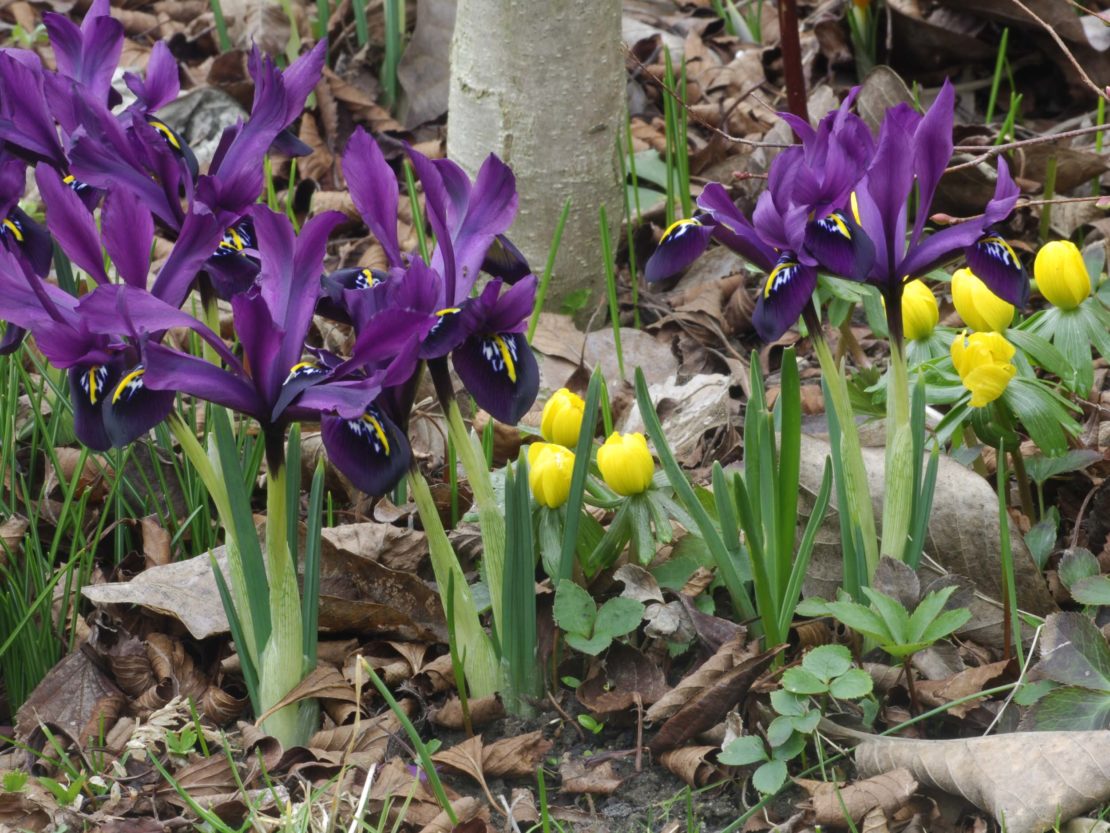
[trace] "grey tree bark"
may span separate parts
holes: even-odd
[[[625,112],[625,74],[621,43],[621,0],[459,0],[452,50],[447,154],[473,174],[490,151],[496,153],[514,169],[521,205],[511,236],[537,272],[541,273],[563,204],[569,196],[572,202],[545,308],[559,309],[553,302],[582,287],[598,290],[604,286],[598,215],[599,206],[605,205],[613,241],[624,208],[617,143]]]

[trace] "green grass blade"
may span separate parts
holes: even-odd
[[[303,561],[304,576],[302,597],[303,639],[304,654],[306,658],[306,672],[315,668],[317,651],[320,585],[320,572],[323,514],[324,464],[322,460],[317,465],[311,484],[308,507],[306,540]]]
[[[527,339],[531,344],[543,308],[565,226],[568,219],[571,206],[571,198],[568,197],[564,204],[554,232],[544,269],[538,285],[534,308],[527,332]]]
[[[619,305],[614,264],[605,205],[599,205],[599,218],[603,263],[605,274],[610,317],[619,369],[622,379],[626,378],[626,374],[620,334],[620,328]]]
[[[232,638],[237,646],[246,645],[247,636],[244,631],[229,588],[221,570],[214,556],[209,556],[217,588],[229,625]],[[241,647],[238,651],[243,677],[255,715],[262,714],[262,705],[259,689],[258,671],[245,647]]]
[[[573,572],[574,556],[593,444],[599,402],[603,380],[600,369],[594,369],[588,386],[579,436],[575,451],[575,461],[568,500],[566,506],[566,521],[558,574],[555,578],[555,584],[564,579],[571,579]]]
[[[693,517],[715,561],[735,607],[745,619],[755,619],[757,611],[744,585],[745,577],[739,572],[744,563],[738,564],[734,562],[709,516],[697,497],[669,447],[650,396],[642,369],[637,368],[635,374],[635,384],[637,400],[646,430],[652,441],[671,485],[687,510]]]
[[[778,562],[776,570],[780,582],[785,581],[790,572],[796,534],[800,468],[801,413],[800,380],[794,348],[789,348],[784,352],[781,370],[781,385],[778,400],[780,407],[780,439],[777,472],[777,495],[775,520],[777,540],[776,555]]]

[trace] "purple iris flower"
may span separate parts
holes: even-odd
[[[413,308],[434,316],[434,326],[421,348],[420,357],[434,363],[451,356],[457,373],[478,405],[502,422],[515,423],[531,406],[539,389],[538,365],[523,333],[534,304],[536,281],[520,254],[504,236],[515,216],[517,204],[515,180],[510,169],[492,154],[484,163],[473,183],[458,165],[448,160],[430,160],[409,147],[408,156],[423,187],[428,222],[437,240],[430,258],[430,267],[409,275],[409,280],[423,289],[413,293]],[[411,270],[415,265],[402,255],[397,235],[398,182],[376,143],[361,129],[352,136],[342,162],[354,203],[386,254],[391,270]],[[478,275],[487,265],[496,276],[477,296],[471,297]],[[348,303],[348,311],[357,329],[359,317]]]
[[[49,234],[42,226],[26,214],[18,204],[25,190],[26,163],[0,149],[0,245],[22,262],[35,275],[41,277],[46,276],[51,264],[53,247]],[[25,334],[25,329],[8,322],[0,339],[0,355],[10,354],[19,346]]]
[[[892,338],[901,342],[900,300],[904,283],[939,266],[962,253],[972,269],[1000,296],[1013,303],[1024,304],[1029,284],[1016,254],[992,228],[1011,212],[1019,193],[1003,160],[999,159],[996,191],[981,217],[926,235],[925,226],[937,185],[952,155],[953,89],[947,81],[930,110],[923,116],[904,104],[888,110],[876,141],[860,118],[849,112],[855,91],[815,129],[793,116],[783,114],[803,142],[782,152],[770,167],[767,190],[761,195],[750,223],[732,204],[722,186],[709,184],[698,201],[699,215],[669,227],[644,271],[648,280],[662,279],[684,268],[705,250],[710,238],[716,238],[768,273],[753,313],[753,324],[762,339],[774,342],[793,324],[808,304],[820,271],[876,285],[885,296]],[[916,185],[918,210],[907,235],[908,203]]]
[[[1027,302],[1029,289],[1027,275],[1012,248],[992,228],[1012,212],[1019,193],[1004,160],[999,157],[995,193],[980,217],[924,235],[925,227],[936,188],[953,152],[952,134],[955,89],[946,81],[933,105],[923,117],[905,104],[889,109],[881,125],[875,155],[866,176],[855,192],[861,225],[875,246],[875,259],[865,279],[879,288],[885,296],[892,338],[901,341],[901,294],[904,284],[963,254],[971,268],[996,295],[1020,307]],[[917,183],[917,213],[907,236],[908,203]]]
[[[259,205],[250,213],[258,236],[261,270],[253,287],[231,299],[235,328],[244,352],[242,360],[229,351],[218,336],[200,322],[147,292],[121,285],[102,286],[81,301],[81,311],[91,329],[109,331],[117,328],[121,310],[143,343],[142,360],[130,379],[144,390],[188,393],[246,414],[261,422],[268,447],[280,447],[286,424],[297,419],[319,419],[325,445],[335,465],[360,488],[379,495],[392,487],[407,470],[411,456],[406,437],[376,403],[384,387],[403,383],[415,370],[419,345],[428,325],[423,318],[390,310],[368,322],[356,340],[351,357],[343,362],[325,351],[308,349],[305,343],[320,290],[319,278],[328,234],[345,218],[334,211],[310,219],[297,238],[288,219]],[[222,359],[222,367],[159,343],[158,335],[171,327],[189,327],[211,345]]]
[[[123,24],[111,17],[109,0],[94,0],[79,27],[63,14],[44,12],[43,21],[53,48],[59,76],[71,80],[96,102],[110,106],[117,104],[121,98],[111,85],[113,75],[118,65],[124,38]]]

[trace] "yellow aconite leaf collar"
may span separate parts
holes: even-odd
[[[1037,254],[1034,265],[1034,272],[1038,288],[1043,296],[1056,307],[1066,310],[1077,308],[1091,293],[1091,281],[1085,264],[1078,248],[1071,241],[1052,241],[1041,247]]]
[[[654,462],[643,433],[621,434],[613,432],[597,452],[597,463],[605,482],[619,494],[627,496],[643,493],[649,486],[654,472]]]
[[[570,490],[575,458],[574,454],[560,445],[536,442],[528,448],[529,484],[533,495],[538,503],[552,509],[557,509],[567,501]]]
[[[583,418],[585,404],[582,398],[565,388],[561,388],[554,393],[544,405],[541,418],[541,433],[546,441],[571,448],[576,447]]]
[[[964,385],[972,393],[970,405],[975,408],[981,408],[1000,397],[1016,373],[1012,360],[1016,349],[998,333],[974,333],[967,335],[965,331],[952,342],[951,353],[953,363]]]

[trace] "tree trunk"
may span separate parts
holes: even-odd
[[[624,207],[617,140],[625,117],[625,70],[621,47],[621,0],[459,0],[452,53],[447,154],[473,174],[490,152],[496,153],[515,170],[521,209],[509,236],[525,254],[537,275],[541,275],[561,209],[568,196],[572,202],[545,308],[557,311],[558,300],[583,287],[593,290],[592,303],[604,297],[598,210],[604,204],[614,239]]]

